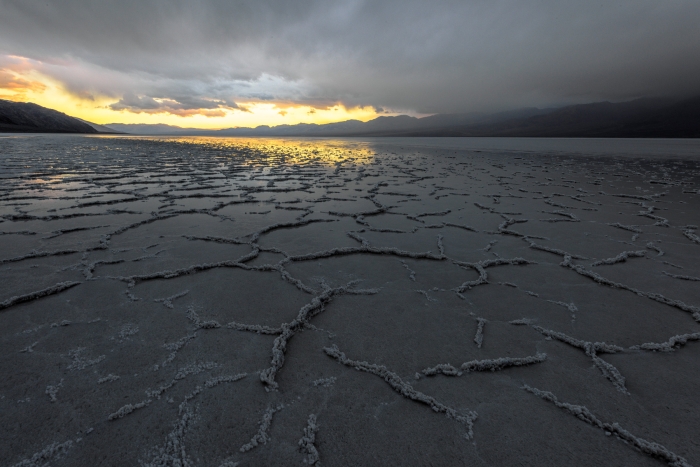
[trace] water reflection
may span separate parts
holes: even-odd
[[[185,151],[191,155],[205,153],[211,151],[221,156],[221,152],[229,152],[232,157],[237,158],[244,156],[242,161],[252,166],[266,165],[271,166],[282,164],[290,165],[317,163],[324,165],[334,165],[340,162],[348,162],[365,165],[373,162],[375,154],[374,146],[371,142],[342,139],[288,138],[209,137],[205,136],[128,136],[98,135],[91,138],[157,142],[178,145],[178,150]]]

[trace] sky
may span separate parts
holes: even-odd
[[[606,100],[618,101],[657,96],[688,97],[700,94],[700,0],[373,0],[118,0],[0,0],[0,99],[34,102],[96,123],[160,123],[197,128],[340,122],[352,118],[366,121],[381,115],[428,115],[437,113],[492,112],[528,107],[549,107]]]

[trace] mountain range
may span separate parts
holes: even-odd
[[[356,136],[449,137],[545,137],[700,138],[700,96],[690,99],[646,98],[618,103],[602,102],[546,109],[526,108],[513,111],[489,114],[480,113],[440,114],[419,118],[403,115],[389,117],[384,116],[365,122],[354,120],[325,124],[304,124],[206,130],[159,124],[120,124],[96,125],[35,104],[0,100],[0,132],[124,133],[138,135],[271,137],[276,136],[296,137],[301,136],[344,137]]]
[[[20,103],[4,100],[0,100],[0,132],[39,132],[62,133],[99,133],[91,125],[60,112],[31,103]]]
[[[544,114],[549,111],[535,108],[527,108],[515,111],[492,114],[473,113],[453,114],[439,114],[421,118],[404,115],[394,116],[381,116],[367,122],[363,122],[359,120],[349,120],[341,122],[325,124],[310,124],[280,125],[272,127],[264,125],[253,128],[245,128],[241,127],[216,130],[205,130],[160,124],[155,125],[143,124],[111,124],[107,126],[120,131],[135,134],[231,136],[395,136],[410,132],[444,128],[464,127],[482,123],[492,123]]]

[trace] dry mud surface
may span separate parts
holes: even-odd
[[[642,157],[461,149],[455,147],[355,141],[37,137],[0,137],[0,464],[16,466],[140,465],[144,466],[451,465],[700,465],[700,300],[699,161],[698,157]]]

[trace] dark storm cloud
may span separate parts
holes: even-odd
[[[76,94],[97,93],[115,96],[116,106],[143,110],[167,100],[187,111],[197,101],[205,109],[236,108],[233,102],[264,99],[325,105],[333,102],[429,112],[506,109],[526,105],[547,105],[603,99],[619,100],[648,95],[700,95],[700,2],[696,0],[611,0],[604,2],[552,0],[373,1],[340,1],[122,0],[118,1],[54,0],[0,0],[0,53],[20,55],[43,61],[46,73],[52,74]]]

